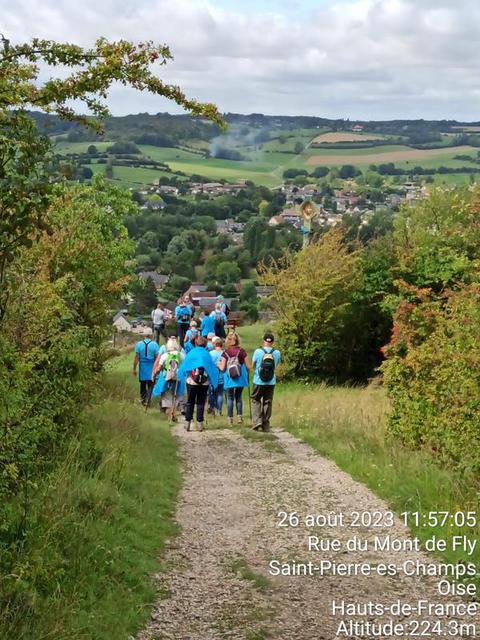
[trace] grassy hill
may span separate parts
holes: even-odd
[[[113,141],[135,142],[140,152],[139,157],[164,163],[174,172],[181,172],[188,176],[197,174],[213,180],[237,181],[241,179],[250,180],[257,184],[272,187],[281,184],[284,170],[293,168],[311,172],[317,165],[332,168],[350,164],[363,171],[373,164],[395,163],[396,167],[408,169],[418,166],[436,169],[440,167],[474,169],[480,166],[475,161],[480,143],[479,133],[456,123],[436,123],[414,122],[403,124],[384,123],[383,133],[381,123],[369,123],[361,133],[352,132],[351,123],[317,119],[315,126],[296,126],[302,119],[284,121],[273,117],[245,116],[238,121],[230,115],[230,125],[226,133],[220,133],[217,128],[192,122],[186,117],[178,121],[175,116],[141,114],[124,118],[112,118],[107,121],[106,136],[102,139],[75,140],[80,135],[76,129],[67,134],[54,130],[55,147],[60,156],[85,153],[92,142],[99,152],[105,152]],[[136,186],[150,183],[165,173],[157,169],[133,167],[115,167],[113,179],[127,186]],[[459,184],[470,180],[468,172],[435,176],[435,183]],[[95,174],[104,172],[104,164],[96,165],[93,159],[90,167]],[[470,158],[458,159],[458,155]],[[237,159],[228,159],[233,154]]]

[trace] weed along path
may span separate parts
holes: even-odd
[[[268,639],[303,640],[372,637],[390,637],[385,626],[380,633],[354,625],[419,623],[400,636],[419,635],[431,625],[440,623],[439,635],[446,637],[474,637],[472,623],[480,630],[480,621],[429,607],[432,602],[457,607],[462,603],[456,596],[440,596],[437,591],[438,577],[421,575],[426,567],[439,568],[434,559],[417,550],[407,530],[398,518],[390,518],[387,505],[331,462],[313,453],[310,448],[285,431],[277,430],[270,434],[256,434],[244,428],[221,429],[213,428],[202,433],[186,433],[180,425],[175,428],[180,447],[184,478],[176,516],[182,532],[168,544],[164,560],[166,571],[157,575],[159,598],[147,627],[137,636],[138,640],[179,640]],[[409,566],[413,575],[388,575],[380,566]],[[355,537],[368,544],[368,549],[346,550],[347,543]],[[419,606],[419,601],[426,603],[418,612],[407,614],[400,604]],[[381,515],[361,516],[357,527],[351,527],[355,512]],[[378,607],[382,604],[392,608],[380,615]],[[319,517],[309,521],[304,518],[308,513]],[[312,568],[322,565],[323,576]]]

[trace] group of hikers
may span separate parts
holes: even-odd
[[[218,296],[214,311],[209,314],[202,314],[200,318],[201,323],[199,328],[197,323],[194,319],[195,307],[189,295],[185,295],[179,302],[175,308],[174,315],[176,326],[176,335],[182,348],[199,332],[202,336],[207,337],[210,332],[220,337],[225,338],[228,319],[229,309],[222,296]],[[152,311],[151,315],[153,330],[153,339],[160,344],[160,337],[166,338],[166,326],[172,315],[170,311],[164,307],[163,303],[158,303],[157,307]]]
[[[203,316],[199,325],[194,319],[195,309],[189,297],[184,297],[175,308],[176,335],[166,336],[165,328],[167,317],[162,304],[152,311],[153,339],[147,338],[136,343],[133,370],[134,375],[139,377],[141,401],[147,409],[153,398],[158,398],[161,410],[165,412],[172,422],[177,421],[177,411],[183,415],[185,430],[191,431],[196,409],[196,426],[198,431],[204,431],[205,407],[208,414],[221,416],[225,396],[228,425],[233,425],[235,412],[238,425],[243,422],[243,391],[248,389],[249,402],[251,398],[250,413],[253,429],[257,431],[269,431],[277,368],[280,362],[280,353],[274,346],[274,335],[269,332],[264,333],[262,346],[255,350],[251,361],[241,345],[238,333],[232,328],[227,328],[229,308],[220,296],[212,312]],[[253,386],[250,394],[250,374],[253,370]],[[165,343],[160,345],[160,337],[165,338]]]

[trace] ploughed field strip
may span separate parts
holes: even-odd
[[[297,512],[302,515],[388,510],[388,506],[365,487],[337,468],[334,463],[314,454],[310,448],[283,431],[253,437],[245,430],[216,430],[186,433],[181,426],[176,426],[176,435],[180,439],[184,473],[184,484],[179,500],[176,517],[181,529],[179,536],[170,543],[164,559],[166,571],[157,575],[159,598],[149,624],[138,636],[138,640],[185,640],[256,639],[271,638],[293,640],[334,639],[341,619],[380,621],[381,617],[373,615],[355,617],[332,614],[332,601],[359,604],[371,602],[390,604],[398,600],[409,603],[424,599],[433,602],[460,602],[453,597],[443,598],[438,595],[432,577],[320,576],[269,575],[269,563],[273,560],[287,564],[327,561],[338,563],[400,564],[407,560],[424,564],[433,562],[433,558],[409,549],[409,533],[397,518],[392,528],[373,529],[330,526],[308,530],[304,527],[278,528],[278,512]],[[361,552],[307,551],[307,535],[346,541],[354,532],[363,539],[389,535],[400,540],[405,549],[398,552],[384,550]],[[438,620],[438,615],[423,614],[417,619]],[[462,618],[461,623],[480,621]],[[403,617],[387,616],[399,622]]]

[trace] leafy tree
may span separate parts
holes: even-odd
[[[140,150],[135,143],[128,141],[118,141],[111,145],[107,148],[107,152],[109,153],[122,155],[123,154],[141,154]]]
[[[158,301],[158,297],[153,278],[149,277],[145,280],[137,279],[132,283],[131,292],[134,297],[134,300],[132,304],[131,311],[138,314],[146,314],[151,312],[151,311],[156,305]]]
[[[339,178],[342,179],[349,179],[353,178],[358,174],[358,170],[352,165],[344,165],[340,168],[339,173]]]
[[[33,108],[84,124],[97,132],[101,130],[100,122],[76,111],[69,105],[73,102],[82,104],[93,116],[105,118],[109,111],[101,99],[114,81],[169,98],[195,115],[203,115],[221,124],[220,114],[213,105],[199,103],[186,97],[178,87],[167,85],[150,71],[150,65],[155,62],[163,64],[172,58],[169,47],[143,43],[136,45],[123,40],[111,43],[104,39],[98,40],[93,48],[87,49],[78,46],[37,39],[29,43],[15,45],[3,37],[0,53],[0,93],[2,97],[0,108],[0,179],[2,183],[0,194],[0,284],[2,288],[0,304],[0,319],[8,296],[3,287],[6,267],[13,259],[19,247],[30,245],[33,237],[44,229],[44,218],[50,202],[52,188],[50,143],[47,137],[39,135],[26,110]],[[38,80],[40,63],[73,71],[58,78],[52,78],[42,84]]]
[[[328,231],[319,241],[297,254],[289,254],[279,263],[261,271],[261,279],[263,283],[274,287],[273,306],[278,318],[277,331],[279,335],[279,345],[283,352],[286,375],[298,377],[313,376],[317,378],[331,380],[353,377],[350,361],[350,347],[355,334],[353,330],[354,318],[354,294],[359,287],[358,254],[345,245],[340,229]]]
[[[242,284],[239,297],[241,302],[256,303],[258,299],[254,283],[250,281]]]
[[[224,261],[219,263],[216,269],[215,274],[217,282],[222,286],[229,285],[237,283],[240,278],[240,269],[236,264],[232,264],[231,262]]]
[[[88,167],[82,167],[81,170],[81,177],[84,179],[91,179],[93,176],[93,171]]]
[[[322,178],[328,175],[329,171],[329,167],[319,166],[314,169],[311,175],[316,178]]]
[[[394,219],[394,238],[399,262],[398,273],[401,278],[410,284],[420,287],[428,287],[438,294],[448,287],[453,288],[460,282],[466,283],[477,282],[479,275],[478,267],[480,256],[480,220],[478,214],[480,207],[480,198],[478,190],[472,193],[466,189],[459,189],[452,191],[437,190],[427,199],[421,200],[413,207],[404,207]]]
[[[181,276],[174,274],[170,278],[167,284],[162,291],[162,294],[166,299],[175,301],[188,289],[191,284],[191,280],[189,278]]]
[[[303,143],[299,141],[297,141],[294,146],[294,153],[297,154],[301,154],[305,148]]]

